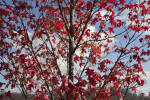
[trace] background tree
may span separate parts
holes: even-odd
[[[137,94],[132,92],[132,94],[129,90],[127,94],[126,95],[126,96],[124,100],[150,100],[150,96],[147,96],[143,95],[143,92],[141,95],[137,95]],[[20,94],[22,93],[12,93],[11,96],[13,98],[5,97],[4,97],[0,100],[12,100],[12,98],[15,100],[25,100],[24,96],[22,95]],[[111,95],[111,99],[114,100],[118,100],[119,98],[119,96],[116,96],[115,93]],[[122,90],[121,89],[121,93],[124,93],[126,91]],[[30,95],[31,98],[33,95]],[[87,99],[90,100],[91,100],[91,98]],[[91,94],[90,96],[92,96]]]
[[[148,61],[150,52],[149,48],[150,46],[150,35],[146,34],[149,30],[149,22],[150,0],[140,1],[137,4],[134,0],[129,1],[121,0],[72,0],[7,0],[9,1],[0,0],[0,39],[0,75],[7,81],[1,81],[0,85],[3,89],[4,86],[9,89],[18,88],[26,100],[34,99],[35,100],[44,100],[48,99],[53,100],[83,99],[81,100],[92,99],[96,100],[107,99],[111,99],[111,95],[115,93],[121,99],[125,99],[128,90],[137,91],[136,87],[145,85],[145,80],[141,79],[141,74],[145,75],[141,64]],[[6,96],[4,95],[11,97],[11,91],[7,91],[1,97]],[[127,91],[121,94],[120,89],[124,89]],[[29,96],[30,94],[34,94],[34,96]]]

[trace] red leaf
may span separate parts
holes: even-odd
[[[137,55],[133,55],[133,59],[135,60],[139,58],[139,56]]]
[[[17,19],[17,15],[14,15],[13,18],[16,19]]]
[[[132,91],[134,91],[136,93],[137,90],[136,87],[132,87]]]
[[[27,88],[27,91],[28,89],[31,93],[31,89],[34,87],[33,84],[29,84]]]
[[[81,67],[86,63],[80,63],[80,67]]]
[[[134,47],[134,49],[139,51],[139,49],[136,45],[136,47]]]
[[[55,39],[52,39],[53,43],[56,44]]]
[[[123,6],[125,2],[125,0],[120,0],[120,2]]]
[[[75,55],[74,60],[77,64],[77,61],[79,61],[79,56],[75,54],[74,57]]]
[[[56,26],[58,29],[62,29],[64,24],[62,23],[64,22],[60,21],[56,24]]]
[[[89,10],[91,8],[92,4],[91,0],[90,2],[89,0],[87,3],[87,10]]]
[[[129,69],[127,69],[127,73],[131,73],[131,70]]]
[[[113,28],[109,27],[108,29],[110,33],[114,33]]]
[[[106,7],[106,3],[104,1],[99,3],[101,4],[97,7],[104,8]]]
[[[142,96],[143,96],[146,94],[144,93],[139,94]]]
[[[46,29],[46,25],[43,25],[43,28]]]
[[[90,36],[90,29],[89,29],[84,33],[88,36]]]
[[[121,92],[119,91],[117,91],[116,94],[117,96],[121,96]]]
[[[19,57],[19,58],[21,62],[21,63],[25,63],[25,55],[23,54],[22,53]]]
[[[12,6],[8,5],[8,8],[10,9],[14,8]]]
[[[57,85],[58,84],[59,84],[57,77],[52,77],[51,79],[52,83]]]
[[[63,28],[63,33],[67,35],[69,35],[69,33],[65,30]]]
[[[2,85],[6,84],[1,82],[0,83],[0,87],[2,87]]]
[[[98,18],[94,18],[92,22],[90,23],[94,25],[98,22]]]
[[[78,80],[78,76],[75,75],[74,77]]]
[[[7,92],[5,92],[6,97],[11,97],[11,92],[9,91]]]
[[[44,100],[50,99],[48,97],[48,95],[43,94],[42,96]]]
[[[129,85],[130,81],[131,77],[127,77],[126,80]]]
[[[77,98],[81,99],[80,95],[81,94],[77,92],[75,96],[76,99],[79,99]]]
[[[140,42],[144,41],[143,40],[143,38],[139,39]]]
[[[148,0],[147,3],[149,6],[150,4],[150,0]]]
[[[126,35],[124,35],[124,38],[127,39],[129,37]]]
[[[23,13],[22,14],[23,17],[27,17],[27,13],[25,12]]]

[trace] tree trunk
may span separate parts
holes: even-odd
[[[73,77],[74,63],[74,0],[71,0],[71,4],[73,5],[70,5],[70,28],[69,41],[69,72],[68,70],[69,78],[72,82],[73,81]]]

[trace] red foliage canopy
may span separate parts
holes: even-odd
[[[68,0],[9,0],[10,2],[6,0],[0,0],[0,71],[1,77],[3,77],[5,81],[0,82],[0,87],[16,89],[18,88],[24,96],[26,100],[32,99],[35,100],[58,100],[73,99],[77,100],[80,99],[85,100],[89,99],[100,100],[104,99],[109,100],[114,93],[121,98],[125,98],[126,94],[120,92],[121,89],[137,91],[136,87],[145,85],[145,81],[140,74],[147,75],[143,70],[142,63],[147,62],[149,59],[150,49],[149,51],[150,43],[150,35],[148,34],[150,26],[150,19],[148,14],[150,14],[150,0],[139,0],[139,3],[128,0],[70,0],[68,3]],[[11,90],[0,96],[0,98],[7,96],[11,97]],[[30,93],[34,94],[34,98],[29,96]]]

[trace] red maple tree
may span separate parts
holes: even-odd
[[[150,48],[150,35],[145,33],[149,32],[150,18],[148,18],[148,14],[150,14],[150,0],[139,1],[138,4],[132,0],[8,0],[0,0],[0,74],[6,81],[0,82],[0,87],[4,87],[10,89],[18,88],[26,100],[34,99],[35,100],[76,100],[80,99],[85,100],[89,99],[98,100],[110,100],[112,95],[117,95],[120,99],[124,99],[128,90],[137,91],[136,87],[145,85],[145,80],[141,78],[141,74],[146,75],[143,70],[142,63],[146,62],[150,59],[148,57],[150,53],[149,46]],[[10,91],[4,93],[1,97],[7,96],[11,97]],[[121,89],[126,89],[125,93],[120,92]],[[31,93],[35,95],[32,98],[30,95]]]

